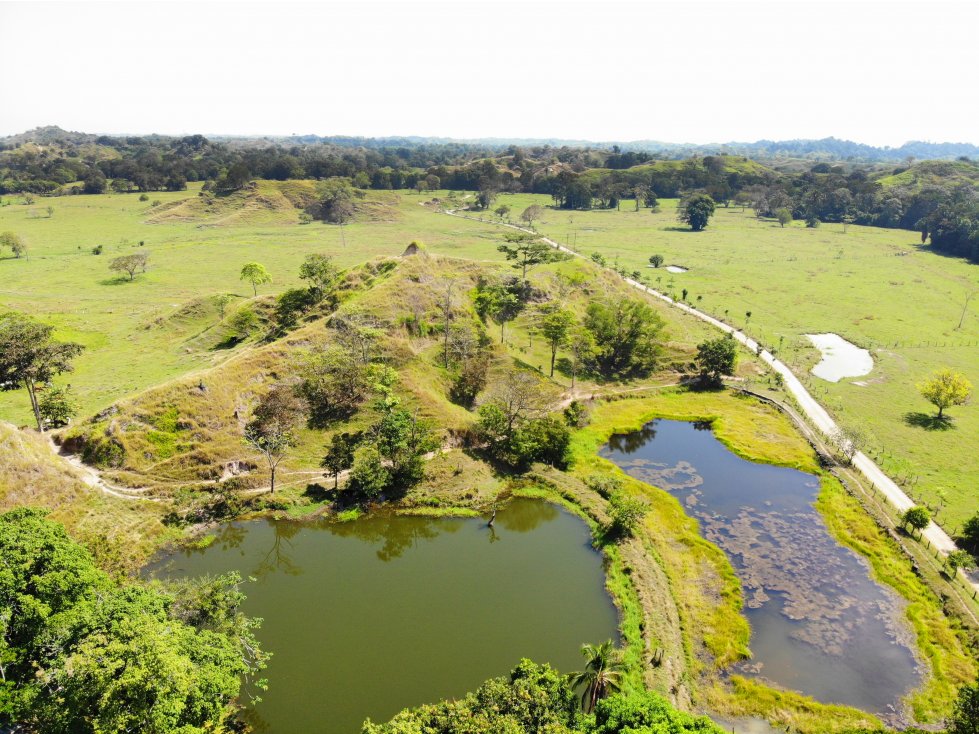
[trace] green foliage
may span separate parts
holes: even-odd
[[[557,350],[566,344],[570,333],[575,323],[575,315],[568,310],[552,304],[541,307],[537,321],[538,330],[547,342],[551,350],[550,371],[550,377],[553,377]]]
[[[573,687],[584,687],[581,696],[582,709],[587,713],[591,713],[599,701],[620,690],[624,667],[621,650],[616,649],[611,639],[598,645],[584,644],[581,651],[586,661],[585,670],[572,675],[570,679]]]
[[[120,272],[125,272],[128,276],[130,281],[134,280],[136,272],[145,272],[148,264],[148,253],[141,252],[114,258],[109,265],[109,270]]]
[[[368,499],[375,499],[391,484],[391,474],[384,465],[380,452],[372,446],[362,445],[354,451],[352,466],[350,470],[350,483],[351,489]]]
[[[449,396],[453,402],[466,408],[471,408],[475,402],[477,395],[485,388],[488,371],[488,360],[482,356],[477,356],[463,362],[451,386]]]
[[[949,369],[942,369],[917,386],[923,397],[938,408],[938,418],[942,418],[944,409],[966,403],[971,395],[972,387],[971,383],[962,375]]]
[[[663,324],[661,317],[649,306],[641,301],[629,299],[618,299],[613,301],[592,302],[587,309],[584,325],[591,333],[595,342],[594,360],[600,372],[607,378],[628,378],[648,375],[655,367],[661,350],[658,343]]]
[[[968,570],[975,567],[976,563],[972,554],[965,550],[956,550],[948,554],[945,561],[947,567],[953,576],[960,568]]]
[[[311,427],[324,427],[332,421],[350,416],[369,394],[371,386],[368,367],[344,344],[333,343],[323,347],[317,347],[299,357],[298,372],[301,380],[299,389],[309,405],[309,423]]]
[[[12,253],[16,258],[20,258],[26,251],[27,247],[23,239],[17,234],[11,231],[0,232],[0,247],[9,247]]]
[[[334,264],[331,256],[323,254],[310,254],[305,259],[300,267],[299,274],[300,278],[308,282],[310,290],[315,301],[318,302],[330,294],[340,279],[340,269]]]
[[[567,260],[569,256],[535,236],[523,232],[518,233],[508,233],[505,237],[507,244],[499,245],[497,249],[504,254],[508,261],[514,261],[512,267],[521,270],[521,278],[526,280],[528,271],[539,265]]]
[[[689,224],[693,231],[700,231],[704,230],[715,211],[715,202],[708,194],[695,194],[682,200],[677,209],[677,217],[679,221]]]
[[[610,522],[607,530],[611,536],[618,538],[626,538],[632,536],[650,510],[649,505],[639,497],[622,490],[613,492],[609,498],[609,510]]]
[[[704,341],[698,345],[696,361],[701,378],[710,383],[719,384],[724,375],[734,375],[736,366],[737,354],[736,342],[731,335],[720,337]]]
[[[979,512],[975,512],[972,516],[965,521],[962,527],[962,538],[965,543],[975,551],[979,552]]]
[[[258,318],[254,311],[251,307],[246,305],[238,309],[232,317],[230,323],[231,327],[239,338],[246,338],[257,330],[259,323]]]
[[[52,339],[53,328],[22,314],[10,312],[0,315],[0,386],[9,389],[21,385],[27,388],[39,430],[43,430],[43,420],[36,392],[38,386],[49,382],[53,377],[72,370],[72,361],[84,350],[80,344],[64,343]]]
[[[901,516],[901,521],[903,525],[912,527],[912,529],[920,531],[927,527],[931,520],[930,513],[926,507],[922,506],[914,506],[903,512]]]
[[[332,436],[325,455],[321,462],[321,466],[325,468],[335,477],[335,487],[338,486],[339,474],[351,468],[354,460],[354,451],[361,438],[360,433],[338,432]]]
[[[593,734],[723,734],[724,730],[705,716],[697,716],[677,711],[659,694],[649,691],[644,691],[627,696],[613,696],[598,702],[594,711],[595,717],[593,726],[588,729]]]
[[[353,203],[354,191],[349,179],[338,177],[326,179],[318,184],[318,204],[314,211],[314,215],[329,223],[338,224],[344,224],[354,216],[354,207]]]
[[[963,686],[960,690],[954,708],[953,713],[947,725],[947,734],[976,734],[979,730],[979,681],[970,685]]]
[[[649,262],[654,268],[658,268],[662,265],[664,261],[664,257],[659,254],[654,254],[649,257]]]
[[[78,405],[75,399],[70,386],[52,387],[43,392],[38,401],[38,406],[44,425],[51,427],[59,427],[67,425],[76,414],[78,410]]]
[[[236,576],[223,577],[199,586],[171,592],[138,584],[121,585],[97,567],[88,552],[69,539],[61,525],[48,521],[40,510],[20,509],[0,515],[0,555],[5,562],[0,578],[0,661],[5,682],[0,687],[0,724],[19,723],[46,732],[111,732],[134,731],[203,734],[221,727],[233,710],[243,679],[264,667],[264,658],[252,633],[257,624],[237,611],[242,600]]]
[[[580,428],[588,424],[589,411],[587,406],[579,400],[572,400],[566,408],[563,413],[567,425],[572,428]]]
[[[447,701],[402,711],[386,724],[365,723],[362,734],[469,734],[533,732],[560,734],[582,731],[584,722],[576,697],[566,679],[547,665],[539,665],[523,659],[509,676],[488,680],[476,691],[459,700]]]
[[[791,210],[785,206],[775,211],[775,218],[783,229],[785,225],[791,223],[793,220],[793,216]]]
[[[253,285],[253,295],[257,296],[257,286],[261,284],[270,283],[272,279],[265,267],[261,264],[256,262],[248,262],[242,268],[240,274],[240,279]]]

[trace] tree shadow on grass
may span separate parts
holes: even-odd
[[[122,275],[124,276],[119,276],[107,278],[100,281],[99,282],[100,285],[112,286],[124,285],[132,282],[128,276]]]
[[[938,417],[937,415],[928,414],[920,412],[909,412],[904,415],[904,422],[911,426],[922,428],[931,431],[946,431],[954,428],[952,420],[947,416]]]
[[[668,226],[661,228],[664,231],[674,232],[691,233],[695,233],[699,230],[694,230],[688,226]]]

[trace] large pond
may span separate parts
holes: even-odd
[[[159,577],[186,577],[237,571],[256,580],[246,585],[246,614],[265,618],[259,636],[264,648],[274,653],[265,674],[271,686],[249,713],[259,730],[285,734],[296,732],[358,732],[364,718],[384,721],[403,708],[463,695],[488,678],[505,674],[524,656],[566,671],[581,669],[580,644],[617,638],[617,613],[605,589],[601,556],[590,547],[590,532],[581,520],[550,504],[518,498],[499,512],[494,529],[475,519],[374,516],[343,524],[263,520],[225,525],[208,549],[177,553],[153,565],[148,572]]]
[[[750,621],[752,660],[738,667],[738,672],[755,674],[825,702],[849,704],[877,714],[894,723],[901,722],[901,697],[920,681],[900,598],[872,580],[868,563],[857,554],[835,542],[813,504],[819,489],[818,478],[795,470],[750,462],[733,454],[713,435],[709,424],[655,420],[636,433],[613,436],[600,453],[635,478],[672,492],[699,521],[703,535],[726,552],[744,586],[746,615]]]

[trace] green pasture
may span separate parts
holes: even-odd
[[[137,194],[46,197],[30,206],[18,202],[0,208],[0,231],[16,231],[29,245],[29,258],[13,259],[7,250],[0,252],[0,309],[14,309],[34,314],[57,326],[59,337],[84,343],[87,348],[66,380],[74,386],[83,414],[105,407],[120,397],[172,377],[223,360],[229,351],[215,348],[222,338],[213,331],[220,318],[212,296],[229,292],[243,299],[252,297],[251,286],[238,280],[241,266],[252,259],[265,264],[274,282],[259,287],[259,295],[277,293],[298,284],[298,266],[309,252],[331,253],[340,265],[349,266],[377,256],[399,255],[413,238],[422,240],[436,253],[498,260],[495,248],[501,236],[496,229],[437,215],[420,205],[431,198],[411,192],[368,195],[390,204],[380,219],[355,222],[342,228],[319,223],[298,225],[298,210],[255,212],[239,224],[212,226],[196,221],[145,222],[160,208],[151,205],[196,197],[197,187],[184,192],[151,194],[149,201],[140,202]],[[113,257],[140,251],[149,252],[149,270],[130,283],[108,269]],[[0,394],[0,418],[25,425],[30,419],[25,393],[18,391]],[[47,219],[44,207],[53,206],[54,215]],[[92,255],[92,248],[103,245],[102,255]],[[260,183],[260,191],[275,184]]]
[[[625,201],[620,211],[545,211],[539,230],[587,255],[599,251],[610,263],[641,272],[649,284],[678,297],[686,287],[689,302],[748,331],[805,375],[820,356],[802,335],[831,331],[873,351],[876,367],[869,377],[833,384],[811,377],[811,389],[843,423],[861,427],[870,437],[870,453],[915,496],[939,509],[939,520],[953,531],[976,506],[973,479],[979,472],[979,412],[973,407],[952,408],[948,431],[922,427],[933,408],[918,395],[915,385],[936,368],[947,366],[960,370],[979,386],[979,298],[974,299],[957,329],[966,292],[977,287],[979,272],[973,264],[931,253],[913,232],[831,224],[808,230],[798,221],[784,228],[736,207],[720,208],[706,231],[692,234],[675,221],[675,201],[664,201],[656,214]],[[483,213],[484,223],[439,215],[421,205],[432,197],[411,192],[369,192],[366,201],[379,204],[375,212],[342,228],[318,223],[299,225],[298,209],[252,208],[241,217],[160,218],[167,205],[198,196],[196,186],[185,192],[153,194],[143,203],[136,194],[55,197],[0,207],[0,231],[14,230],[29,243],[30,259],[0,258],[0,306],[33,313],[58,326],[60,336],[83,342],[88,348],[67,380],[75,386],[84,415],[106,406],[118,398],[186,372],[220,362],[232,351],[217,348],[222,338],[214,296],[226,292],[240,297],[231,310],[252,294],[238,276],[241,264],[252,259],[264,263],[274,278],[258,294],[274,294],[298,284],[298,265],[308,252],[330,252],[341,265],[353,265],[373,257],[398,255],[412,239],[422,239],[433,253],[496,262],[501,232],[492,213]],[[509,328],[508,342],[529,365],[546,365],[546,350],[518,321]],[[150,269],[130,284],[107,269],[114,256],[144,250],[150,253]],[[0,418],[23,424],[30,420],[24,393],[0,394]],[[514,221],[531,202],[550,206],[549,196],[503,194],[494,205],[508,204]],[[678,318],[669,325],[674,339],[695,344],[705,330]],[[647,258],[656,252],[666,258],[663,269],[650,268]],[[278,196],[276,183],[261,182],[257,193]],[[690,268],[685,274],[667,273],[668,263]],[[103,245],[103,255],[90,254],[96,245]]]
[[[810,230],[798,221],[784,228],[738,207],[719,208],[706,231],[694,234],[675,220],[676,202],[667,200],[656,214],[623,201],[621,210],[565,211],[548,209],[537,229],[587,255],[600,252],[610,264],[641,272],[649,285],[680,298],[685,287],[688,302],[743,329],[806,376],[820,356],[803,334],[832,332],[872,351],[876,366],[869,376],[830,383],[809,375],[810,389],[843,424],[861,428],[868,436],[868,450],[914,497],[938,510],[938,520],[953,532],[978,507],[975,478],[979,473],[979,409],[974,405],[950,409],[951,425],[942,431],[926,426],[935,409],[920,396],[915,386],[938,368],[949,367],[962,372],[979,388],[979,295],[972,300],[958,329],[967,292],[979,289],[979,266],[938,254],[921,245],[919,234],[901,230],[827,224]],[[549,196],[505,195],[498,200],[511,206],[514,218],[530,203],[550,205]],[[666,259],[660,269],[649,267],[648,256],[659,253]],[[669,263],[690,269],[677,275],[664,270]]]

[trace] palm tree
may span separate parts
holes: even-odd
[[[590,713],[598,701],[620,690],[622,673],[624,666],[621,659],[621,652],[615,648],[611,639],[597,646],[589,644],[582,645],[582,653],[586,660],[585,670],[570,676],[573,688],[585,684],[585,689],[582,693],[582,707],[586,713]]]

